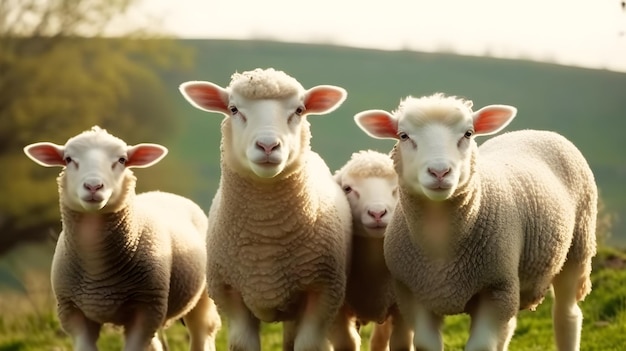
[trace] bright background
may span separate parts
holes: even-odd
[[[144,0],[129,15],[130,21],[116,23],[114,33],[124,28],[124,24],[145,20],[147,14],[161,23],[165,30],[183,38],[266,39],[294,42],[312,42],[381,49],[408,49],[418,51],[444,51],[471,55],[529,59],[578,66],[626,71],[626,15],[620,0],[479,0],[405,1],[401,0],[363,1],[319,0],[315,1],[279,0],[231,0],[227,1],[185,0]]]

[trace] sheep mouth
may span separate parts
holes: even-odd
[[[93,204],[97,204],[101,203],[104,199],[104,198],[95,195],[91,195],[82,199],[85,203]]]
[[[387,223],[379,222],[372,222],[374,223],[370,223],[364,224],[365,227],[369,229],[384,229],[387,227]]]
[[[448,184],[437,183],[424,187],[427,189],[431,191],[438,192],[444,192],[449,190],[453,187],[452,186]]]

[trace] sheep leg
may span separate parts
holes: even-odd
[[[383,323],[374,323],[372,334],[370,338],[370,351],[389,351],[389,340],[392,333],[392,323],[391,318],[387,318]]]
[[[294,351],[294,346],[295,338],[297,327],[295,321],[283,321],[283,351]]]
[[[215,351],[215,338],[221,326],[221,320],[214,302],[208,295],[208,293],[204,290],[195,306],[183,318],[190,335],[190,351]]]
[[[158,329],[162,326],[164,319],[165,301],[163,305],[159,304],[141,308],[136,308],[134,316],[131,321],[124,325],[125,342],[124,351],[141,351],[145,350],[156,351],[163,351],[163,347],[158,334]],[[160,312],[161,308],[164,311]]]
[[[390,335],[386,337],[389,339],[389,350],[394,351],[408,351],[412,349],[412,345],[413,333],[411,328],[405,321],[396,308],[394,308],[391,315],[384,324],[391,324],[390,329]],[[376,332],[376,329],[373,331]]]
[[[260,340],[260,322],[246,306],[240,293],[234,290],[230,290],[221,296],[220,304],[220,308],[224,313],[228,320],[228,338],[229,350],[234,351],[260,351],[261,347]]]
[[[68,305],[60,304],[58,310],[59,319],[62,327],[71,337],[73,341],[74,350],[79,351],[97,351],[96,343],[100,332],[101,326],[102,325],[87,318],[82,311],[74,307],[68,307]]]
[[[444,346],[441,331],[441,326],[443,322],[443,317],[435,314],[429,311],[423,306],[418,303],[409,289],[399,281],[395,281],[394,286],[398,307],[401,312],[401,316],[406,323],[412,321],[414,330],[413,343],[416,351],[442,351]]]
[[[338,312],[336,316],[330,331],[329,336],[334,351],[355,351],[360,350],[360,343],[361,339],[356,327],[356,320],[350,310],[346,305],[343,305]]]
[[[329,317],[333,316],[338,311],[332,310],[331,306],[335,305],[332,301],[330,295],[317,292],[309,292],[306,297],[306,305],[302,316],[297,323],[298,325],[294,346],[294,351],[329,351],[332,349],[326,335],[332,321]]]
[[[465,351],[506,351],[514,332],[517,323],[516,314],[519,309],[519,295],[509,290],[493,291],[479,295],[477,305],[470,311],[471,323],[470,337],[465,347]]]
[[[577,303],[579,299],[577,295],[580,289],[580,284],[586,282],[586,269],[583,265],[579,265],[567,261],[561,272],[553,279],[554,299],[554,303],[552,311],[553,319],[553,325],[556,344],[559,351],[579,351],[582,323],[582,312]]]

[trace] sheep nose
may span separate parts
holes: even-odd
[[[99,190],[103,188],[103,186],[104,186],[102,182],[98,180],[86,180],[83,185],[85,189],[89,191],[91,194],[95,193]]]
[[[278,141],[267,142],[261,141],[257,141],[256,144],[257,148],[265,152],[265,154],[269,155],[274,151],[280,148],[280,142]]]
[[[377,221],[380,221],[382,218],[387,212],[386,208],[381,211],[376,211],[368,210],[368,215],[369,215]]]
[[[428,171],[432,176],[433,176],[439,180],[441,180],[450,172],[450,168],[439,169],[431,168],[429,166]]]

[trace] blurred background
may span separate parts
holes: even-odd
[[[45,275],[60,226],[56,180],[60,169],[39,167],[24,155],[22,148],[32,142],[49,141],[59,144],[96,124],[131,144],[151,142],[167,145],[171,153],[155,167],[136,171],[139,190],[158,189],[186,195],[208,210],[219,179],[219,127],[222,116],[193,109],[181,96],[177,87],[187,80],[207,80],[226,87],[233,72],[273,66],[294,76],[307,88],[320,84],[340,85],[350,93],[345,103],[331,115],[309,117],[313,131],[313,149],[321,154],[333,170],[339,168],[357,150],[371,148],[387,153],[394,143],[369,138],[353,123],[353,115],[365,109],[394,110],[402,97],[424,95],[439,91],[473,100],[475,108],[490,104],[509,104],[518,107],[518,116],[506,130],[530,128],[555,130],[572,140],[588,159],[597,179],[602,199],[599,233],[604,244],[618,248],[626,246],[626,136],[626,15],[624,1],[498,0],[399,1],[372,2],[319,0],[313,3],[281,0],[206,0],[0,0],[0,288],[24,293],[35,287],[50,290]],[[0,295],[0,310],[10,302],[8,295]]]

